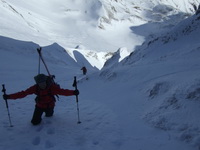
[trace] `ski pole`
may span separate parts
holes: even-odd
[[[40,64],[41,60],[39,55],[39,59],[38,68],[38,74],[40,74]]]
[[[8,104],[7,99],[4,99],[6,103],[6,107],[7,109],[8,115],[10,126],[11,127],[13,127],[11,120],[9,109],[9,108]],[[3,83],[2,86],[3,87],[2,91],[4,94],[5,95],[6,95],[6,91],[5,86]]]
[[[39,56],[39,60],[38,71],[38,75],[40,72],[40,61],[41,59],[43,63],[49,76],[50,76],[53,83],[55,83],[54,78],[55,78],[54,74],[53,77],[50,73],[50,71],[49,71],[47,66],[45,62],[41,52],[42,48],[40,47],[41,48],[37,48],[37,49]],[[58,96],[57,95],[57,97],[58,97]]]
[[[43,63],[46,69],[49,76],[51,76],[51,75],[46,64],[44,60],[41,52],[42,48],[40,47],[41,48],[37,48],[37,49],[39,56]]]
[[[76,95],[76,99],[77,107],[78,121],[77,123],[80,124],[81,123],[80,119],[79,110],[78,97],[78,95]],[[75,90],[79,90],[77,88],[77,84],[76,77],[75,75],[74,78],[73,87],[75,87]]]

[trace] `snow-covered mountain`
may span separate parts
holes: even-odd
[[[200,26],[200,15],[195,15],[183,21],[172,30],[164,35],[148,41],[144,42],[144,44],[136,49],[133,53],[120,63],[116,63],[114,58],[112,65],[108,68],[104,68],[99,75],[108,81],[117,82],[121,85],[120,89],[125,89],[130,92],[134,89],[139,92],[142,96],[135,96],[129,99],[137,102],[136,105],[145,99],[145,103],[149,103],[149,107],[145,107],[141,116],[145,121],[154,127],[166,131],[169,135],[169,141],[173,135],[174,136],[181,141],[185,142],[199,149],[200,140],[199,131],[200,133],[199,124],[199,118],[198,116],[200,112],[199,93],[199,72],[200,52],[199,54],[200,46],[199,42]],[[130,87],[127,88],[127,82],[131,82]],[[125,82],[124,86],[121,82]],[[125,110],[126,106],[124,106]]]
[[[78,51],[83,54],[89,62],[95,61],[92,65],[97,63],[96,67],[100,69],[102,68],[106,60],[112,56],[105,54],[107,53],[114,52],[123,47],[126,47],[129,52],[133,51],[137,45],[141,45],[149,36],[153,37],[157,34],[160,34],[171,28],[183,19],[195,13],[194,6],[198,6],[198,0],[187,0],[181,1],[167,0],[163,1],[159,0],[148,1],[136,0],[138,1],[126,0],[75,0],[70,0],[66,2],[65,0],[59,0],[50,2],[46,0],[40,2],[36,2],[32,0],[27,1],[21,0],[20,2],[12,0],[0,0],[0,6],[1,10],[0,15],[1,27],[0,35],[3,36],[26,41],[32,41],[42,46],[46,46],[57,43],[63,47],[73,57],[74,48],[82,44],[85,50]],[[107,52],[104,54],[101,52]]]
[[[33,78],[39,71],[37,48],[42,45],[42,52],[51,74],[56,75],[56,81],[64,88],[72,89],[73,77],[77,76],[78,81],[80,116],[82,123],[77,125],[77,107],[75,97],[66,97],[60,96],[60,100],[56,102],[55,115],[51,118],[43,117],[42,124],[38,126],[32,126],[29,122],[33,113],[35,96],[31,95],[23,99],[8,101],[13,127],[9,127],[8,113],[4,101],[0,102],[0,112],[1,116],[0,123],[0,148],[7,150],[21,150],[50,149],[61,150],[65,149],[76,150],[84,149],[91,150],[100,150],[104,149],[115,150],[170,150],[200,150],[200,123],[199,116],[200,112],[199,93],[200,77],[199,53],[200,47],[199,41],[200,29],[200,14],[195,15],[195,8],[199,2],[195,0],[176,1],[172,0],[153,0],[149,1],[113,0],[90,1],[84,0],[70,0],[66,2],[62,0],[51,1],[43,0],[39,2],[30,0],[29,1],[1,0],[0,5],[1,9],[0,16],[1,23],[0,38],[0,83],[5,85],[7,94],[23,90],[34,84]],[[88,69],[87,78],[83,76],[80,69],[84,64]],[[46,73],[45,67],[41,64],[41,72]],[[98,68],[103,68],[99,72]]]

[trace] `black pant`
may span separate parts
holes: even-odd
[[[35,108],[31,122],[33,125],[37,125],[41,123],[42,119],[42,115],[45,111],[45,116],[48,117],[49,117],[53,116],[54,110],[54,108],[40,108],[37,106],[35,106]]]

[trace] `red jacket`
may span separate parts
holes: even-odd
[[[8,95],[9,99],[14,99],[23,98],[27,96],[28,95],[35,94],[39,96],[40,100],[37,102],[36,103],[37,106],[41,108],[46,108],[50,107],[51,108],[55,106],[55,99],[53,95],[57,95],[70,96],[74,95],[74,90],[63,89],[59,86],[55,84],[53,84],[49,87],[43,90],[38,88],[40,87],[36,86],[38,85],[34,85],[24,91],[23,91],[16,93]]]

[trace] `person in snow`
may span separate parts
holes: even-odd
[[[84,66],[80,69],[83,71],[83,75],[86,75],[87,71],[86,67]]]
[[[28,95],[34,94],[37,95],[36,100],[35,98],[36,103],[35,108],[31,122],[33,125],[37,125],[41,123],[43,114],[44,112],[46,117],[50,117],[53,116],[54,112],[55,103],[55,99],[54,95],[61,95],[66,96],[79,95],[79,91],[77,90],[73,90],[63,89],[57,84],[53,83],[51,78],[50,77],[43,74],[40,74],[34,77],[36,84],[30,87],[24,91],[19,92],[12,94],[6,95],[8,94],[4,94],[3,97],[5,100],[10,99],[14,99],[23,98],[27,96]]]

